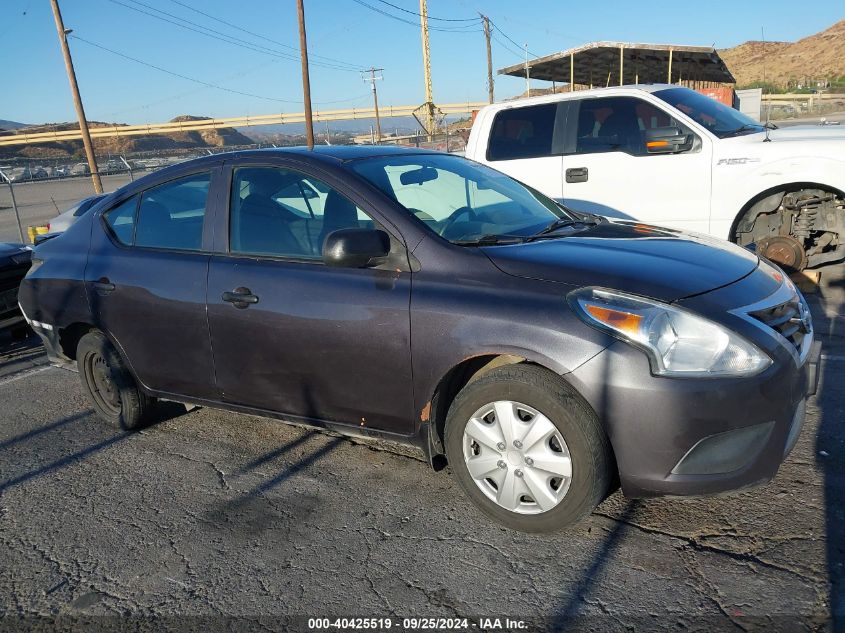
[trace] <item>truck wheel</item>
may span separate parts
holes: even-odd
[[[102,332],[95,330],[84,335],[79,342],[77,349],[77,363],[83,388],[96,412],[102,419],[117,427],[127,431],[137,430],[147,424],[151,416],[155,401],[142,392],[115,349]]]
[[[613,459],[608,439],[595,414],[570,386],[553,372],[537,366],[520,364],[498,368],[470,383],[457,395],[448,412],[446,424],[445,447],[449,462],[462,489],[485,514],[508,528],[526,532],[549,532],[561,529],[586,517],[606,496],[614,475]]]

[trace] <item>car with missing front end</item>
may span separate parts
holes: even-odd
[[[459,157],[405,148],[325,147],[236,152],[205,157],[160,170],[114,192],[54,239],[37,246],[19,301],[55,364],[78,369],[83,388],[99,416],[129,431],[153,420],[157,399],[203,405],[417,445],[437,470],[448,464],[466,494],[488,516],[513,529],[539,532],[559,529],[588,515],[619,480],[624,493],[633,497],[710,494],[744,487],[772,478],[798,438],[808,395],[815,391],[819,353],[805,299],[782,271],[739,246],[701,236],[571,211],[501,172]]]
[[[14,339],[25,338],[29,332],[26,322],[18,306],[18,291],[20,283],[30,268],[32,250],[23,244],[7,243],[0,243],[0,331],[9,331]]]

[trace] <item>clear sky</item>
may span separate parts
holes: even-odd
[[[74,30],[70,43],[88,119],[137,123],[164,121],[180,114],[223,116],[302,111],[295,0],[61,0],[65,26]],[[601,2],[502,0],[429,0],[430,26],[445,29],[431,32],[432,71],[435,102],[443,103],[486,99],[484,37],[477,23],[448,21],[474,19],[481,10],[494,22],[493,60],[495,69],[518,62],[520,50],[507,37],[540,56],[599,39],[728,47],[764,35],[768,40],[794,40],[817,32],[845,17],[843,0],[713,0],[685,3],[661,0],[605,0]],[[311,68],[312,98],[317,109],[365,106],[371,102],[369,88],[355,68],[384,67],[384,80],[378,84],[380,103],[402,105],[424,101],[419,27],[376,13],[361,2],[418,25],[418,0],[391,0],[392,7],[380,0],[305,0]],[[0,0],[0,118],[31,123],[75,120],[74,111],[48,0]],[[524,90],[524,79],[496,77],[496,98],[510,97]],[[177,74],[234,91],[228,92],[176,77],[98,48],[91,43]]]

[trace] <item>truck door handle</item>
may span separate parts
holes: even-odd
[[[222,295],[222,300],[225,302],[231,303],[235,308],[244,309],[251,305],[259,302],[259,297],[251,293],[250,289],[243,287],[239,287],[232,291],[225,291]]]
[[[95,290],[99,295],[103,296],[110,293],[115,290],[115,285],[110,282],[108,278],[103,277],[96,281],[92,284]]]
[[[567,183],[573,183],[586,182],[588,179],[588,168],[584,167],[578,168],[572,168],[566,169],[565,175],[565,179]]]

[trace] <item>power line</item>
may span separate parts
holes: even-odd
[[[467,18],[459,19],[434,17],[429,15],[426,17],[430,20],[449,22],[478,22],[479,18]],[[421,14],[404,8],[383,0],[376,0],[380,3],[394,8],[398,10],[418,17],[422,17]]]
[[[429,26],[429,30],[453,33],[466,33],[477,32],[481,30],[479,27],[481,21],[478,17],[474,23],[456,27],[437,27]],[[396,15],[369,4],[361,0],[353,0],[354,2],[375,12],[400,22],[419,28],[419,23]]]
[[[285,48],[298,52],[298,48],[267,37],[258,33],[248,30],[203,11],[179,0],[170,0],[174,3],[187,9],[224,25],[252,36],[272,43]],[[344,65],[349,66],[357,71],[363,71],[363,67],[341,60],[313,53],[309,53],[309,57],[319,58],[331,62]]]
[[[289,100],[265,96],[236,90],[201,80],[166,69],[114,50],[100,44],[91,41],[74,34],[70,34],[67,36],[117,56],[181,79],[219,90],[243,96],[269,101],[284,103],[301,104],[302,100]],[[352,99],[348,99],[320,102],[326,104],[358,100],[364,98],[360,96]]]
[[[518,52],[514,51],[510,46],[501,40],[496,36],[495,31],[491,32],[491,36],[498,44],[511,53],[516,56],[522,58],[524,54],[524,51]]]
[[[137,0],[129,0],[129,1],[147,8],[157,13],[153,13],[125,3],[119,0],[109,0],[109,2],[185,29],[238,47],[296,62],[300,61],[298,55],[277,50],[253,43],[201,25],[160,10]],[[328,63],[315,61],[313,65],[349,72],[361,72],[357,67],[343,67]],[[155,14],[160,13],[173,18],[179,22]]]
[[[523,46],[519,44],[507,35],[499,26],[494,23],[494,26],[499,33],[519,49],[526,50]],[[528,51],[529,54],[535,57],[541,57],[529,50]]]

